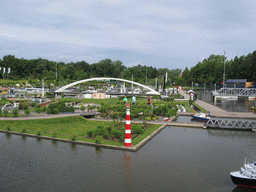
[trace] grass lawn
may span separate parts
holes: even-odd
[[[0,85],[10,85],[21,84],[21,83],[25,84],[27,80],[17,80],[17,81],[9,79],[0,79]]]
[[[10,127],[11,131],[19,132],[23,132],[27,133],[36,135],[40,131],[42,136],[54,137],[52,133],[56,133],[56,138],[71,139],[71,134],[75,134],[77,136],[75,140],[80,141],[95,143],[95,139],[87,137],[87,130],[95,130],[97,127],[102,126],[106,127],[112,125],[113,125],[113,121],[104,121],[88,120],[82,117],[78,116],[73,116],[71,117],[66,117],[50,119],[46,119],[24,120],[2,120],[0,128],[2,130],[6,130],[8,124]],[[132,144],[135,145],[137,144],[157,129],[162,125],[159,124],[147,124],[146,131],[132,140]],[[116,140],[107,139],[102,139],[101,144],[113,145],[116,146],[123,146],[125,142],[119,142]]]

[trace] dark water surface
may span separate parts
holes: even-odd
[[[243,101],[233,100],[228,100],[224,99],[222,100],[217,100],[216,103],[212,103],[212,104],[225,110],[231,112],[251,112],[251,111],[250,107],[254,106],[256,109],[256,101],[248,100]]]
[[[39,140],[35,138],[24,137],[15,135],[0,134],[0,191],[109,191],[202,191],[206,192],[211,191],[254,191],[247,188],[240,188],[235,186],[232,182],[229,175],[230,171],[239,170],[243,164],[246,157],[250,161],[255,160],[256,142],[256,133],[254,132],[200,129],[171,127],[167,127],[137,152],[126,152],[117,150],[105,149],[97,149],[94,147],[82,145],[73,145],[69,143],[59,142],[54,142],[50,140]]]

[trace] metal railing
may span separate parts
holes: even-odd
[[[256,96],[256,88],[220,88],[217,92],[218,95],[221,96]]]

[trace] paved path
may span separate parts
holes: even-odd
[[[256,120],[256,114],[251,112],[229,112],[222,109],[206,102],[199,100],[198,100],[194,102],[206,110],[209,111],[212,116],[220,117],[233,118],[255,118]],[[189,98],[189,95],[184,92],[183,90],[179,89],[179,93],[185,97],[186,99]]]

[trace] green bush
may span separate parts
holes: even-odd
[[[31,109],[27,109],[23,112],[28,116],[29,115],[31,111],[29,110]]]
[[[189,99],[189,105],[192,105],[195,101],[191,99]]]
[[[94,132],[94,130],[87,130],[87,134],[89,137],[93,137],[92,136]]]
[[[31,106],[34,107],[36,106],[36,103],[34,102],[32,102]]]
[[[117,119],[119,115],[117,112],[113,112],[111,115],[112,120],[113,119]]]
[[[52,137],[56,137],[57,136],[57,132],[55,131],[54,131],[51,133]]]
[[[57,108],[55,108],[52,110],[52,114],[59,114],[60,112],[61,111]]]
[[[106,131],[105,127],[101,126],[98,126],[94,132],[95,137],[96,136],[99,135],[103,135],[107,132]]]
[[[36,107],[35,112],[41,114],[39,113],[43,112],[42,108],[37,108]]]
[[[133,134],[143,134],[144,132],[144,130],[141,126],[137,125],[132,125],[131,129]]]
[[[12,112],[12,113],[16,118],[18,116],[19,112],[19,110],[18,109],[14,109]]]
[[[72,133],[70,136],[71,140],[75,140],[77,136],[76,134]]]
[[[170,109],[167,114],[167,117],[172,117],[177,115],[177,110],[175,109]]]
[[[46,106],[42,106],[42,111],[45,112],[47,108]]]
[[[151,119],[151,117],[144,117],[144,120],[150,121]]]
[[[95,144],[100,144],[102,140],[101,136],[96,136],[95,142],[97,143]]]
[[[47,114],[51,114],[51,109],[49,108],[46,109]]]
[[[114,135],[115,138],[120,138],[122,134],[122,132],[121,131],[116,129],[112,129],[111,134]]]
[[[7,131],[11,131],[11,126],[9,125],[7,125],[6,128]]]
[[[103,136],[103,138],[108,139],[110,136],[110,134],[108,133],[104,133]]]
[[[123,135],[121,136],[120,137],[120,141],[123,142],[125,138],[125,136]]]
[[[42,108],[42,106],[38,104],[34,107],[38,108]]]
[[[37,136],[41,136],[42,135],[42,131],[40,129],[38,130],[37,130],[36,134]]]
[[[80,108],[83,113],[85,109],[86,109],[84,105],[80,105],[82,106]]]
[[[107,130],[110,134],[112,129],[112,128],[113,127],[109,126],[108,125]]]
[[[26,128],[22,128],[22,133],[25,133],[26,132]]]
[[[8,113],[8,110],[4,110],[3,112],[3,116],[6,117],[7,117]]]

